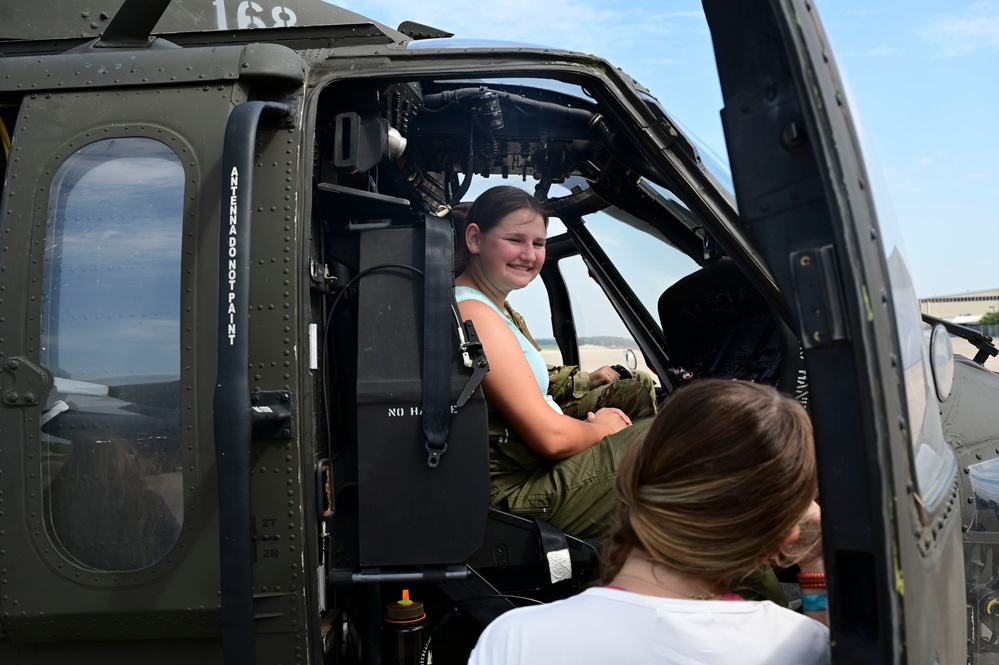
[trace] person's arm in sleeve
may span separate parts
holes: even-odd
[[[803,605],[803,614],[825,625],[828,625],[827,593],[821,537],[821,511],[819,505],[813,501],[805,518],[801,524],[798,538],[791,546],[784,550],[784,555],[796,560],[799,570],[799,583]]]

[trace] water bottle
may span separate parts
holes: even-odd
[[[409,599],[409,589],[404,589],[400,600],[390,603],[386,606],[382,634],[382,662],[386,665],[420,665],[421,652],[424,645],[426,622],[426,616],[423,603]]]

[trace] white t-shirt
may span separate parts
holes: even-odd
[[[469,665],[545,664],[565,663],[575,665],[615,663],[673,665],[825,665],[830,663],[828,628],[812,619],[767,601],[718,600],[706,601],[659,598],[611,588],[591,588],[576,596],[546,605],[519,608],[505,613],[486,628],[471,655]]]

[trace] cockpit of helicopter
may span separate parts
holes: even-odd
[[[738,378],[775,385],[807,404],[808,392],[796,339],[780,315],[781,305],[757,285],[764,276],[728,254],[738,240],[721,235],[699,201],[689,199],[643,156],[634,139],[637,129],[616,118],[592,93],[578,86],[536,80],[411,80],[374,83],[369,80],[328,85],[315,102],[316,131],[313,211],[315,264],[314,317],[325,322],[322,347],[326,352],[321,393],[331,397],[324,413],[337,511],[331,526],[333,581],[380,579],[386,569],[453,562],[480,572],[496,589],[469,587],[473,596],[525,591],[535,578],[523,566],[536,559],[534,538],[515,535],[533,526],[508,521],[525,517],[490,512],[489,526],[479,524],[488,504],[486,426],[460,408],[452,424],[448,451],[430,469],[417,419],[421,370],[420,316],[399,311],[418,309],[423,287],[416,275],[424,260],[423,234],[420,219],[445,219],[450,208],[499,183],[523,187],[544,203],[551,215],[542,277],[509,300],[528,321],[535,338],[555,338],[550,363],[595,367],[589,352],[594,320],[612,323],[654,376],[661,398],[690,377]],[[593,566],[595,550],[580,551],[570,548],[575,566]],[[465,377],[456,359],[451,397],[463,392]],[[677,133],[676,146],[700,165],[695,148]],[[651,98],[647,102],[667,126],[674,125]],[[565,594],[587,582],[584,573],[559,593]],[[710,174],[720,196],[730,196]]]
[[[635,129],[618,120],[584,87],[552,80],[506,79],[501,80],[411,81],[332,85],[319,97],[317,126],[317,214],[330,230],[358,221],[350,215],[364,207],[359,194],[357,207],[341,203],[346,190],[402,199],[432,215],[446,215],[450,207],[496,184],[524,187],[547,206],[555,222],[549,230],[547,263],[541,275],[545,290],[530,297],[545,303],[528,317],[536,337],[554,337],[563,364],[588,364],[580,355],[580,338],[586,336],[587,311],[597,299],[602,301],[600,318],[620,318],[623,337],[634,341],[644,364],[660,377],[668,377],[681,367],[694,376],[736,378],[775,384],[807,403],[807,384],[799,361],[798,342],[780,317],[780,305],[754,285],[760,283],[729,257],[732,239],[720,236],[704,219],[699,202],[688,201],[642,155],[633,138]],[[707,170],[694,144],[671,128],[677,147]],[[653,99],[645,101],[667,127],[675,126]],[[724,197],[726,173],[712,179]]]

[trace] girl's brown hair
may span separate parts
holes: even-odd
[[[455,276],[460,275],[464,270],[469,258],[469,254],[465,240],[465,231],[467,227],[467,222],[468,212],[472,206],[472,202],[462,202],[453,206],[448,215],[452,224],[454,235],[454,272]]]
[[[142,461],[129,453],[132,446],[116,441],[97,441],[78,438],[71,453],[53,479],[48,494],[48,504],[53,528],[62,546],[69,555],[84,565],[106,571],[136,570],[154,564],[167,554],[179,536],[180,526],[163,497],[157,492],[146,487]]]
[[[605,545],[603,580],[607,583],[616,576],[632,549],[640,549],[655,561],[671,569],[707,583],[716,593],[730,589],[775,555],[783,539],[800,523],[817,491],[812,425],[802,406],[770,387],[747,382],[701,379],[676,391],[667,401],[649,430],[624,456],[615,487],[619,498],[617,521]]]

